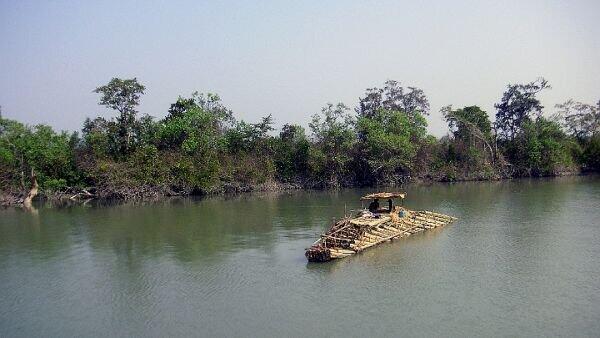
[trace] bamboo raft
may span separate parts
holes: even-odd
[[[324,262],[349,256],[381,243],[409,236],[426,230],[444,226],[458,219],[454,217],[429,211],[414,211],[398,206],[392,207],[391,198],[404,198],[405,194],[401,193],[377,193],[362,197],[363,200],[384,198],[388,199],[390,207],[386,209],[379,209],[374,211],[361,210],[352,218],[348,217],[335,222],[331,226],[311,247],[306,250],[305,255],[310,262]]]

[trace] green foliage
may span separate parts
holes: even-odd
[[[276,168],[272,156],[263,156],[257,157],[256,155],[249,153],[239,153],[234,155],[226,156],[226,162],[223,164],[221,172],[221,178],[222,182],[233,186],[241,186],[245,189],[254,185],[270,182],[275,178]]]
[[[7,180],[9,185],[17,185],[25,189],[29,184],[29,173],[33,169],[37,176],[39,184],[43,189],[60,188],[67,184],[72,185],[80,183],[80,174],[75,165],[74,156],[74,147],[77,143],[77,134],[56,133],[49,126],[41,125],[30,127],[16,121],[0,118],[0,164],[6,171],[3,176],[3,180]]]
[[[449,107],[442,110],[449,127],[455,138],[467,143],[470,143],[478,139],[477,134],[487,139],[491,139],[491,123],[488,114],[477,106],[468,106],[461,109],[453,110]]]
[[[426,120],[416,112],[412,117],[402,111],[391,111],[382,109],[370,117],[359,117],[357,124],[357,130],[360,136],[360,147],[364,150],[363,155],[368,163],[372,174],[378,180],[386,180],[395,175],[401,175],[409,173],[412,169],[419,145],[424,141],[426,134]]]
[[[131,167],[137,169],[132,173],[132,177],[138,182],[142,184],[151,184],[158,185],[168,181],[167,175],[164,164],[156,146],[147,144],[139,147],[132,153],[128,160]]]
[[[274,178],[276,170],[274,160],[277,140],[268,134],[274,130],[272,117],[269,115],[262,118],[260,123],[248,123],[244,121],[235,122],[232,127],[225,132],[225,140],[228,165],[223,175],[228,183],[239,183],[245,185],[259,184],[264,183]]]
[[[540,78],[535,81],[527,84],[512,84],[508,85],[507,89],[504,93],[500,102],[494,105],[497,110],[496,117],[496,126],[499,136],[503,139],[512,139],[516,137],[522,126],[525,122],[531,120],[533,113],[541,114],[543,107],[536,96],[541,91],[550,87],[547,80]]]
[[[495,105],[497,109],[496,120],[496,125],[499,135],[499,143],[505,155],[512,165],[514,176],[536,176],[560,174],[563,170],[571,170],[576,164],[576,160],[580,158],[581,147],[561,129],[561,125],[557,122],[542,117],[542,105],[536,97],[537,93],[549,87],[548,82],[542,78],[536,81],[525,85],[509,85],[500,103]],[[575,116],[569,112],[573,109],[581,111],[586,107],[576,105],[571,100],[563,105],[557,106],[567,115],[571,117]],[[578,123],[567,123],[575,137],[581,137],[574,125],[582,126]],[[534,120],[533,112],[537,115]]]
[[[193,107],[180,115],[167,118],[159,124],[156,131],[158,143],[161,149],[179,149],[188,154],[193,154],[198,153],[207,155],[216,152],[221,145],[218,130],[215,129],[216,117],[212,114],[199,107]]]
[[[225,129],[234,122],[232,111],[224,106],[219,95],[212,93],[203,94],[198,92],[193,92],[190,98],[179,97],[177,101],[171,105],[168,111],[168,114],[165,120],[179,117],[185,113],[186,111],[194,108],[198,108],[212,115],[213,115],[213,127],[218,130],[219,133],[223,133]]]
[[[312,132],[312,136],[316,146],[309,153],[309,164],[312,170],[313,178],[320,182],[320,184],[337,186],[342,185],[349,175],[348,165],[352,159],[351,152],[353,146],[355,142],[355,133],[353,129],[354,121],[348,112],[350,109],[341,103],[334,105],[330,103],[321,109],[321,114],[314,114],[309,125]]]
[[[182,156],[177,158],[175,165],[174,175],[178,177],[178,181],[184,186],[190,185],[195,188],[206,188],[216,180],[219,168],[219,155],[224,147],[224,141],[218,129],[219,117],[197,105],[191,105],[184,110],[175,114],[170,114],[164,120],[160,122],[156,132],[159,149],[179,152]]]
[[[363,184],[384,183],[396,183],[401,181],[413,171],[416,167],[420,167],[423,161],[417,158],[418,151],[426,142],[426,130],[427,124],[424,118],[429,109],[429,103],[423,91],[414,87],[403,88],[397,81],[390,80],[385,82],[384,88],[370,88],[366,90],[365,96],[361,98],[357,109],[358,117],[356,128],[358,136],[358,147],[355,160],[354,167],[358,169],[356,176]]]
[[[486,171],[495,160],[495,155],[492,146],[493,141],[491,133],[491,123],[486,112],[482,110],[477,106],[468,106],[461,109],[453,110],[451,106],[447,106],[441,110],[448,124],[449,128],[452,133],[452,138],[448,140],[448,148],[447,159],[463,172],[477,172]],[[478,173],[476,176],[481,177]]]
[[[119,115],[115,122],[111,122],[110,129],[110,137],[116,142],[117,148],[113,153],[116,155],[126,155],[133,150],[136,144],[135,140],[136,118],[137,113],[136,108],[139,104],[139,100],[145,89],[143,85],[139,84],[136,78],[123,80],[118,78],[114,78],[106,85],[95,88],[94,92],[101,94],[101,96],[99,104],[118,111]]]
[[[573,136],[582,141],[600,134],[600,100],[595,106],[571,100],[569,100],[562,104],[556,105],[559,110],[557,115],[557,119],[562,122],[565,129]]]
[[[98,117],[93,120],[86,118],[83,126],[82,133],[83,139],[85,144],[95,157],[102,158],[111,155],[117,158],[119,149],[116,137],[116,124],[112,121],[110,122],[101,117]]]
[[[508,155],[509,159],[518,175],[533,176],[540,176],[556,174],[573,164],[573,157],[570,149],[570,143],[566,135],[561,129],[559,124],[542,117],[538,117],[535,121],[525,121],[522,125],[522,130],[514,140],[508,143],[505,151]]]
[[[355,114],[344,104],[328,104],[311,118],[309,138],[301,125],[285,124],[278,135],[274,133],[273,120],[270,114],[256,123],[235,120],[232,111],[225,107],[218,95],[193,93],[189,98],[180,97],[169,107],[166,117],[157,121],[147,115],[138,116],[137,107],[145,88],[134,79],[124,80],[114,78],[107,85],[96,88],[95,92],[101,94],[100,104],[120,112],[116,119],[95,118],[84,121],[81,140],[76,133],[56,132],[44,125],[32,127],[0,117],[0,182],[2,189],[26,189],[29,184],[29,172],[33,169],[43,190],[60,190],[76,185],[93,185],[119,194],[131,187],[159,187],[173,191],[200,192],[237,189],[250,190],[259,183],[290,182],[322,187],[353,185],[395,184],[413,176],[438,180],[489,179],[502,175],[519,176],[555,175],[581,166],[589,170],[600,170],[600,101],[597,107],[570,100],[559,106],[556,122],[542,117],[542,105],[535,95],[549,86],[544,79],[523,85],[509,85],[497,106],[496,121],[493,129],[487,113],[475,105],[453,110],[451,106],[441,109],[452,134],[439,139],[427,134],[428,99],[422,90],[414,87],[402,87],[397,81],[387,81],[382,88],[368,88],[356,107]]]
[[[420,115],[427,115],[429,108],[429,103],[427,97],[421,89],[414,87],[409,87],[405,88],[400,86],[399,82],[393,80],[389,80],[384,83],[384,88],[369,88],[366,90],[365,97],[360,99],[359,106],[357,110],[360,117],[372,118],[378,114],[380,110],[395,111],[401,111],[405,113],[410,117]]]
[[[145,114],[135,122],[133,132],[135,139],[134,138],[135,146],[133,147],[142,146],[154,143],[157,137],[157,133],[159,132],[159,123],[155,122],[153,117],[149,115]]]
[[[305,129],[298,125],[285,124],[283,127],[275,146],[274,161],[279,179],[283,181],[291,181],[306,178],[308,174],[310,143],[305,134]]]
[[[99,104],[103,105],[122,113],[128,112],[131,113],[135,113],[136,106],[139,105],[139,99],[143,93],[144,95],[145,87],[139,83],[136,78],[123,80],[118,78],[112,78],[110,82],[106,85],[96,88],[93,92],[102,94]]]
[[[248,153],[261,153],[267,155],[270,153],[270,138],[268,134],[269,132],[274,130],[272,116],[270,115],[262,118],[261,122],[253,124],[242,121],[235,123],[234,127],[228,130],[225,134],[226,142],[228,150],[231,154]]]
[[[66,179],[61,178],[59,179],[51,178],[53,179],[47,179],[44,184],[44,186],[47,190],[54,191],[59,191],[59,190],[67,188],[68,186]]]
[[[600,170],[600,135],[594,135],[589,141],[586,145],[582,155],[583,159],[583,162],[587,169],[596,171]]]

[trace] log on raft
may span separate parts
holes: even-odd
[[[415,211],[396,207],[392,213],[381,214],[368,217],[359,214],[354,219],[346,218],[336,222],[304,253],[309,262],[325,262],[334,259],[344,258],[366,249],[397,238],[404,238],[423,231],[443,226],[453,222],[458,219],[451,216],[429,211]]]

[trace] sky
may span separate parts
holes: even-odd
[[[508,83],[528,83],[541,76],[548,80],[553,88],[539,95],[549,114],[555,111],[554,105],[571,98],[591,104],[600,100],[600,1],[349,1],[54,1],[0,0],[0,104],[3,116],[30,124],[44,123],[63,130],[80,130],[85,117],[114,117],[115,113],[98,105],[99,96],[91,91],[115,77],[126,78],[136,77],[147,89],[141,100],[140,111],[161,119],[178,96],[189,96],[193,91],[218,93],[237,118],[253,122],[271,113],[276,124],[295,123],[307,126],[311,116],[327,103],[343,102],[353,108],[368,87],[381,86],[388,78],[423,89],[430,100],[429,132],[437,136],[445,135],[448,129],[439,112],[440,107],[451,104],[455,107],[479,105],[493,117],[495,107]]]

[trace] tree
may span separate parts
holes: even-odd
[[[159,128],[159,124],[155,121],[153,117],[147,114],[145,114],[135,122],[133,132],[136,138],[135,140],[136,144],[145,145],[156,143],[156,139]]]
[[[194,97],[189,98],[185,98],[180,96],[175,103],[171,104],[166,117],[165,116],[165,121],[176,118],[179,118],[184,115],[184,113],[190,109],[197,107],[197,105]]]
[[[461,109],[452,110],[452,106],[447,106],[441,110],[454,137],[468,142],[475,138],[483,137],[489,139],[491,136],[491,123],[487,113],[477,106],[468,106]]]
[[[179,185],[190,187],[194,189],[202,189],[210,187],[216,180],[220,165],[219,155],[224,148],[223,138],[216,127],[218,125],[217,116],[194,104],[178,113],[170,114],[157,124],[155,133],[158,149],[168,154],[174,163],[168,164],[174,177],[171,179]],[[147,148],[152,152],[152,148]]]
[[[289,181],[298,178],[303,178],[307,175],[309,158],[310,144],[305,134],[304,128],[298,125],[290,124],[285,124],[280,132],[276,147],[275,156],[275,165],[279,178],[284,181]]]
[[[199,94],[198,92],[193,92],[192,97],[198,106],[204,110],[212,114],[216,117],[215,120],[218,124],[217,126],[220,132],[223,133],[227,127],[234,123],[233,113],[228,107],[224,106],[219,95],[214,93]]]
[[[423,117],[419,115],[419,123],[412,122],[407,115],[400,111],[388,110],[380,110],[377,115],[371,118],[359,117],[357,124],[357,130],[361,136],[360,147],[364,149],[364,155],[372,174],[379,181],[397,180],[396,175],[405,176],[412,170],[419,145],[426,135],[426,123]]]
[[[570,150],[570,144],[566,134],[561,129],[560,124],[540,116],[533,121],[528,119],[522,125],[522,130],[513,141],[507,144],[506,148],[506,152],[517,176],[537,176],[554,175],[573,164],[573,159]]]
[[[359,116],[369,118],[374,116],[382,109],[390,111],[397,111],[406,113],[411,118],[417,114],[423,115],[427,115],[429,110],[429,103],[427,98],[422,90],[415,87],[411,87],[403,88],[397,81],[391,80],[385,81],[384,88],[367,88],[364,99],[360,97],[359,106],[356,110]]]
[[[360,99],[359,105],[356,110],[358,114],[357,131],[359,140],[356,159],[354,167],[358,169],[357,177],[366,183],[378,182],[395,183],[411,172],[418,164],[416,160],[418,150],[425,140],[427,124],[423,115],[428,114],[429,102],[424,92],[420,89],[413,87],[403,88],[397,81],[387,80],[382,88],[367,88],[364,98]]]
[[[251,153],[263,155],[267,155],[270,151],[268,141],[269,137],[268,133],[274,130],[272,117],[270,114],[267,116],[262,118],[260,123],[248,123],[243,120],[235,123],[234,127],[228,130],[225,135],[228,148],[231,154],[244,153]]]
[[[591,137],[589,141],[585,146],[583,153],[583,163],[586,169],[591,170],[600,171],[600,135],[596,135]]]
[[[528,84],[509,84],[499,103],[495,104],[496,111],[496,127],[499,133],[499,137],[503,139],[513,139],[519,133],[524,122],[531,119],[533,113],[541,114],[543,107],[540,102],[536,97],[538,93],[547,88],[552,88],[544,78],[540,78]]]
[[[218,131],[215,127],[215,116],[199,107],[197,106],[186,110],[181,114],[174,116],[167,116],[160,124],[157,131],[159,145],[161,149],[178,149],[190,154],[200,151],[201,152],[210,150],[211,152],[220,147],[220,140]]]
[[[348,112],[349,108],[342,103],[334,105],[330,103],[322,108],[320,114],[316,114],[312,116],[312,120],[309,125],[315,145],[311,154],[311,165],[316,178],[324,184],[329,185],[338,186],[342,184],[347,173],[347,166],[351,159],[351,151],[355,138],[355,134],[353,130],[354,121]]]
[[[122,114],[128,113],[129,114],[136,114],[136,108],[139,104],[140,96],[144,94],[145,88],[142,84],[138,83],[137,78],[127,79],[112,78],[110,82],[106,85],[97,88],[92,92],[102,94],[99,104],[106,106],[117,111]]]
[[[117,118],[118,133],[120,146],[119,153],[123,155],[129,153],[132,148],[133,138],[137,112],[136,108],[139,104],[140,97],[144,94],[145,88],[142,84],[138,83],[137,78],[127,79],[112,78],[110,82],[106,85],[97,88],[92,92],[101,94],[101,96],[99,104],[118,111],[119,115]]]
[[[491,143],[491,123],[486,112],[482,110],[477,106],[468,106],[461,109],[452,110],[452,106],[447,106],[440,109],[446,120],[455,140],[460,142],[466,145],[470,148],[480,145],[488,151],[491,158],[494,162],[495,156]]]
[[[596,106],[574,101],[572,99],[556,106],[559,110],[557,118],[562,121],[563,125],[571,135],[581,140],[589,138],[596,135],[600,135],[600,99]]]
[[[0,118],[0,167],[4,167],[7,172],[2,179],[7,180],[9,184],[18,184],[22,190],[27,187],[28,175],[32,180],[36,176],[43,188],[55,189],[78,183],[80,179],[80,174],[75,165],[73,148],[78,135],[64,132],[56,133],[48,125],[37,125],[31,128],[16,121]]]
[[[555,117],[572,136],[576,138],[583,149],[581,159],[584,169],[589,170],[600,170],[600,101],[594,106],[580,102],[576,102],[569,100],[564,103],[556,106],[559,110],[558,114]]]
[[[233,112],[225,106],[223,104],[219,95],[212,93],[200,93],[197,91],[192,93],[191,98],[186,98],[180,96],[176,102],[172,104],[168,111],[166,120],[177,117],[184,113],[187,110],[194,108],[199,108],[208,113],[214,115],[213,123],[220,134],[224,134],[226,130],[234,124]]]
[[[232,128],[227,129],[224,136],[227,149],[226,154],[227,164],[224,169],[224,176],[228,182],[234,181],[245,185],[250,184],[263,183],[273,178],[275,174],[276,170],[274,162],[274,155],[276,139],[268,134],[274,130],[272,116],[269,115],[262,118],[260,122],[256,123],[249,123],[242,120],[234,123]]]
[[[109,121],[102,117],[97,117],[94,119],[86,118],[83,124],[82,132],[82,136],[85,144],[95,157],[100,158],[108,156],[118,157],[120,150],[120,144],[117,136],[118,132],[117,124],[113,121]]]

